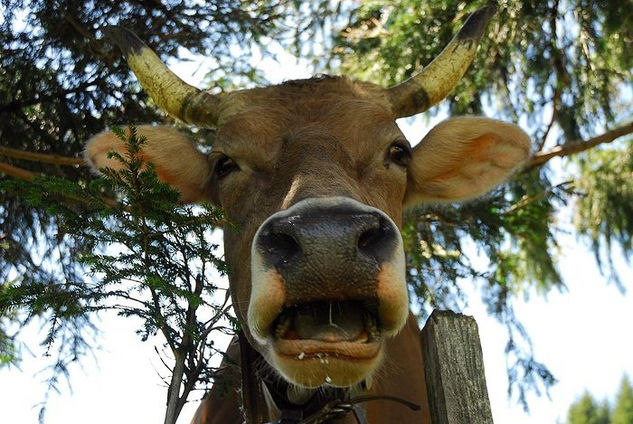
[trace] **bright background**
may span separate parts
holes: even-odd
[[[633,375],[633,294],[620,292],[614,284],[608,284],[597,268],[592,254],[573,237],[562,234],[559,238],[561,259],[558,265],[568,288],[563,292],[553,291],[545,297],[535,293],[527,293],[515,303],[517,318],[523,323],[533,342],[536,359],[546,364],[559,381],[546,395],[529,397],[530,412],[526,413],[514,400],[508,400],[506,366],[504,351],[506,341],[504,328],[488,315],[469,282],[462,284],[471,295],[471,305],[464,312],[475,317],[479,325],[491,405],[495,423],[530,424],[565,423],[568,406],[587,389],[599,399],[614,395],[624,374]],[[60,393],[51,393],[47,406],[46,422],[50,424],[68,424],[157,423],[163,420],[166,391],[159,376],[166,374],[153,348],[158,341],[142,343],[135,333],[139,323],[129,319],[122,319],[110,314],[101,314],[100,328],[102,332],[96,343],[94,356],[86,358],[71,371],[72,389],[62,383]],[[40,327],[32,324],[22,336],[32,353],[25,352],[20,368],[0,369],[0,423],[37,423],[40,403],[45,398],[47,373],[39,373],[49,363],[38,343],[45,337]],[[282,56],[281,64],[255,57],[255,61],[271,81],[278,82],[288,79],[309,77],[306,64],[285,55],[272,43],[270,48]],[[190,56],[184,50],[182,56],[191,60],[170,64],[177,74],[190,83],[199,85],[203,75],[200,70],[209,68],[213,61]],[[432,124],[410,119],[401,123],[404,132],[412,143],[419,141]],[[625,286],[633,280],[631,268],[619,256],[614,258]],[[186,405],[178,423],[188,423],[198,405],[194,402]],[[569,222],[569,211],[563,211],[560,216],[562,226]]]

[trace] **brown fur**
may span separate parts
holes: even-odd
[[[483,118],[461,118],[445,121],[429,133],[414,151],[410,165],[406,168],[388,159],[388,148],[396,141],[406,142],[396,123],[390,105],[379,87],[342,78],[323,77],[263,88],[236,92],[225,96],[215,145],[209,157],[209,167],[202,170],[195,164],[195,176],[168,172],[162,174],[174,187],[200,187],[199,194],[181,188],[184,202],[207,196],[224,208],[228,219],[239,227],[239,232],[225,230],[225,256],[232,269],[230,284],[236,314],[242,323],[247,323],[247,311],[251,288],[251,244],[256,231],[266,218],[307,198],[344,196],[381,210],[400,227],[403,208],[414,206],[423,201],[457,201],[479,196],[503,180],[527,157],[529,141],[523,132],[515,126]],[[415,413],[402,407],[378,401],[367,405],[370,423],[429,422],[418,327],[411,315],[405,328],[387,343],[384,368],[377,373],[371,392],[398,396],[423,404],[423,411]],[[162,149],[160,130],[152,130],[146,155],[154,161],[157,168],[179,169],[188,166],[190,160],[200,164],[199,155],[183,137],[177,141],[178,154],[153,154]],[[198,424],[227,423],[236,418],[236,396],[221,400],[212,392],[209,400],[202,404],[193,421]],[[103,152],[114,145],[105,142],[107,136],[98,136],[87,146],[88,158],[101,167]],[[212,170],[225,155],[234,160],[240,169],[219,180]],[[257,343],[245,327],[245,333],[254,347],[259,350]],[[383,370],[391,363],[396,365],[391,373]],[[384,296],[390,295],[386,285],[380,289]],[[217,415],[209,408],[217,408]]]

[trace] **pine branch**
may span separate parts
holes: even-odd
[[[80,166],[84,167],[87,166],[83,159],[63,156],[54,154],[48,154],[38,153],[0,146],[0,156],[10,157],[16,159],[22,159],[30,161],[66,166]]]
[[[561,95],[561,89],[557,86],[553,95],[552,100],[552,112],[550,120],[544,132],[538,145],[538,149],[540,152],[543,148],[546,142],[550,132],[559,117],[559,111]]]
[[[0,173],[3,173],[11,177],[19,179],[24,181],[31,182],[37,177],[42,175],[2,162],[0,162]],[[110,207],[114,207],[120,204],[116,200],[102,195],[102,200],[104,204]],[[80,197],[68,195],[63,196],[69,200],[81,202],[86,202],[86,200]],[[125,208],[126,210],[129,208]]]
[[[529,205],[546,197],[551,193],[559,189],[564,189],[574,183],[571,179],[570,181],[565,181],[549,188],[533,196],[525,196],[517,203],[513,205],[506,210],[500,213],[501,216],[507,216],[512,214],[519,210],[524,208]]]
[[[557,47],[557,41],[558,37],[557,32],[557,22],[558,16],[559,0],[555,0],[553,7],[551,9],[549,23],[552,34],[550,38],[552,51],[554,58],[554,64],[556,72],[556,86],[552,98],[552,114],[549,122],[538,146],[538,151],[542,150],[546,142],[548,136],[555,122],[558,120],[560,103],[562,92],[562,86],[568,84],[568,78],[561,57],[563,53]]]
[[[558,146],[548,151],[540,151],[534,154],[524,167],[524,171],[541,166],[554,157],[563,157],[582,152],[588,150],[601,144],[610,143],[623,136],[633,133],[633,121],[622,126],[606,132],[604,134],[585,140],[578,140]]]
[[[26,181],[31,181],[38,175],[34,173],[8,164],[0,161],[0,172],[15,178]]]

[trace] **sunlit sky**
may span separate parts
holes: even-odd
[[[475,317],[480,329],[488,387],[494,420],[499,424],[524,424],[564,423],[569,404],[587,389],[600,399],[614,395],[625,372],[633,378],[633,339],[630,328],[633,323],[633,294],[620,292],[614,284],[608,284],[597,268],[592,253],[571,235],[560,235],[560,266],[566,285],[564,292],[552,291],[546,297],[532,292],[527,299],[522,296],[514,303],[518,318],[525,326],[532,340],[536,358],[547,365],[559,381],[547,394],[529,397],[530,413],[524,412],[514,399],[508,399],[505,351],[505,329],[488,316],[470,281],[462,284],[470,295],[470,305],[464,312]],[[46,422],[52,424],[76,424],[88,422],[95,424],[163,422],[166,391],[159,375],[164,375],[164,369],[153,348],[160,340],[143,343],[135,333],[140,323],[103,313],[100,323],[102,333],[96,342],[94,356],[86,358],[71,371],[71,389],[62,382],[60,393],[51,392],[47,405]],[[48,374],[39,372],[50,363],[43,357],[44,349],[37,344],[44,338],[40,327],[33,325],[27,329],[23,338],[32,353],[25,352],[20,368],[0,369],[0,423],[36,423],[39,405],[44,399],[47,387],[42,383]],[[264,59],[257,64],[273,82],[309,76],[305,64],[284,55],[280,65]],[[191,57],[192,61],[169,63],[177,74],[192,84],[198,84],[204,75],[202,70],[211,67],[212,61]],[[402,123],[403,130],[412,143],[419,141],[430,125],[417,120],[408,120]],[[625,286],[633,280],[631,268],[625,264],[619,254],[614,258]],[[178,422],[184,424],[189,422],[197,406],[195,402],[186,405]],[[563,212],[560,217],[562,226],[569,218]]]

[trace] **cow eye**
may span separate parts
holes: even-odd
[[[410,147],[405,143],[400,141],[392,144],[389,148],[387,153],[389,160],[401,166],[405,167],[409,164],[412,157],[411,151]]]
[[[227,156],[223,156],[217,160],[214,171],[216,176],[221,179],[239,168],[234,160]]]

